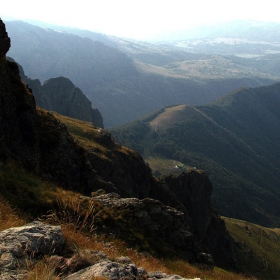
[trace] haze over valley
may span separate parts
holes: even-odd
[[[2,239],[9,235],[12,226],[19,226],[37,220],[26,227],[44,228],[44,223],[61,230],[63,244],[42,259],[34,258],[34,265],[24,269],[24,251],[17,259],[9,240],[3,245],[11,260],[18,260],[17,266],[7,265],[4,252],[0,247],[0,272],[7,277],[20,274],[31,279],[41,266],[52,275],[50,279],[75,279],[100,276],[110,280],[125,277],[149,279],[160,278],[168,280],[178,274],[186,278],[224,280],[241,279],[276,279],[280,273],[280,174],[280,24],[273,1],[252,4],[247,1],[235,2],[216,0],[211,3],[200,1],[167,1],[145,1],[133,4],[128,0],[96,2],[81,1],[79,6],[70,3],[48,1],[43,14],[37,3],[27,0],[25,7],[19,2],[13,11],[6,2],[3,7],[5,21],[0,21],[0,232]],[[118,276],[110,274],[112,265]],[[100,263],[104,267],[102,271],[96,268]],[[266,14],[270,3],[270,19]],[[22,16],[16,11],[22,8]]]
[[[42,83],[51,78],[62,76],[70,79],[92,102],[92,106],[100,111],[103,117],[105,127],[112,127],[123,124],[162,107],[174,104],[186,104],[195,105],[207,103],[228,92],[240,87],[253,87],[270,84],[279,80],[278,61],[278,53],[265,56],[259,52],[259,56],[250,59],[222,53],[226,47],[222,43],[222,47],[216,46],[216,51],[208,54],[190,52],[178,47],[140,42],[97,34],[92,32],[64,28],[46,29],[18,21],[7,22],[7,29],[14,42],[12,47],[8,54],[22,66],[27,76],[33,79],[39,79]],[[240,46],[245,54],[249,52],[254,44],[255,48],[264,47],[260,38],[254,38],[254,42],[248,45],[241,43]],[[267,51],[271,51],[271,46],[267,45]],[[206,42],[205,48],[210,44]]]

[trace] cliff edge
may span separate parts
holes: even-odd
[[[74,138],[69,133],[65,124],[57,119],[53,114],[36,107],[34,96],[25,83],[21,81],[17,64],[6,60],[6,54],[10,46],[10,40],[6,31],[4,23],[0,19],[0,158],[2,162],[12,159],[29,171],[33,172],[44,179],[55,182],[65,188],[75,190],[88,196],[93,192],[99,189],[103,189],[108,193],[117,192],[121,197],[114,196],[109,204],[115,209],[124,208],[134,214],[127,214],[131,217],[140,211],[145,205],[151,209],[149,221],[153,221],[158,214],[162,223],[158,226],[172,232],[172,224],[185,229],[179,237],[174,233],[170,233],[173,239],[169,239],[163,229],[162,243],[170,244],[181,239],[177,249],[186,242],[183,256],[187,259],[195,261],[202,250],[213,255],[216,263],[233,267],[235,259],[231,246],[231,240],[227,233],[225,226],[213,209],[210,199],[212,187],[208,177],[201,171],[190,171],[176,177],[170,176],[159,180],[152,176],[151,171],[139,154],[114,142],[109,133],[92,125],[91,129],[95,131],[98,135],[96,144],[99,148],[89,149],[80,146]],[[163,213],[172,213],[172,219],[164,219],[158,209],[165,209]],[[132,200],[134,204],[130,204],[123,200],[124,197],[133,197],[144,201]],[[183,235],[192,237],[184,240]],[[94,141],[90,135],[87,141]],[[150,230],[154,225],[150,224]]]

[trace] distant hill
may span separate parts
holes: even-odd
[[[176,172],[175,165],[179,163],[184,164],[180,166],[200,168],[206,171],[214,185],[214,189],[212,198],[215,206],[222,215],[238,218],[265,225],[280,225],[280,175],[279,168],[280,148],[279,144],[280,134],[280,82],[271,86],[241,89],[230,93],[207,105],[193,107],[186,105],[175,106],[162,109],[149,116],[112,130],[114,136],[116,140],[139,151],[146,159],[157,174]],[[157,161],[159,156],[161,160],[161,166]],[[173,163],[166,159],[172,159]]]
[[[246,276],[256,275],[265,279],[274,279],[279,273],[279,230],[263,228],[246,222],[222,218],[217,214],[210,200],[212,185],[207,176],[202,170],[190,170],[177,176],[170,175],[160,179],[154,178],[148,165],[138,153],[113,141],[109,132],[90,123],[49,112],[37,107],[32,93],[26,84],[21,81],[17,63],[6,60],[6,55],[11,43],[3,23],[0,18],[0,177],[1,241],[5,250],[1,252],[1,276],[11,278],[18,275],[32,279],[66,277],[77,278],[75,271],[81,276],[97,271],[91,268],[97,264],[108,263],[108,270],[114,265],[117,272],[124,273],[123,269],[128,267],[129,271],[126,275],[145,278],[164,277],[171,273],[170,278],[178,278],[180,274],[187,279],[197,277],[212,279],[250,279],[239,274],[232,274],[228,269],[246,273]],[[184,111],[184,105],[167,110],[169,116],[176,115],[180,111]],[[11,232],[15,238],[19,231],[25,236],[11,245]],[[33,220],[40,220],[40,223],[28,224],[26,228],[10,228],[28,223]],[[32,265],[26,266],[26,253],[32,256]],[[164,109],[148,117],[152,120],[163,113]],[[54,227],[47,226],[49,235],[41,222],[58,225]],[[159,126],[156,122],[153,127],[153,138]],[[60,249],[54,250],[54,242],[59,244]],[[230,230],[232,237],[228,234],[226,227]],[[8,253],[9,265],[5,261]],[[107,270],[102,270],[107,278]],[[41,227],[39,232],[34,225]],[[56,241],[63,238],[65,242]],[[142,130],[148,127],[142,125]],[[4,234],[3,229],[9,229]],[[195,265],[190,265],[188,259]]]
[[[163,43],[182,48],[195,53],[216,54],[230,54],[235,55],[239,54],[264,55],[270,53],[280,52],[280,36],[279,32],[280,28],[280,24],[273,22],[265,22],[249,20],[236,20],[227,22],[215,24],[210,24],[206,26],[199,26],[195,28],[187,30],[182,30],[178,32],[174,32],[171,34],[162,34],[161,38],[158,38],[157,42]]]
[[[11,41],[6,31],[4,23],[0,19],[0,136],[0,204],[7,201],[27,212],[35,219],[44,214],[51,214],[56,207],[50,195],[51,191],[55,197],[56,186],[66,190],[63,194],[63,199],[72,198],[77,194],[79,202],[75,205],[77,216],[85,223],[85,216],[91,220],[88,233],[96,233],[95,217],[99,216],[103,218],[102,227],[106,236],[114,232],[114,238],[124,240],[136,247],[136,239],[145,251],[150,249],[146,245],[150,242],[152,251],[158,247],[161,251],[160,256],[170,255],[209,266],[213,269],[213,259],[226,267],[231,267],[235,261],[232,240],[226,231],[225,225],[212,206],[210,198],[212,184],[203,171],[192,171],[184,173],[180,176],[171,176],[165,180],[160,181],[152,175],[151,170],[138,153],[114,142],[108,132],[90,123],[48,112],[36,106],[35,99],[31,91],[26,84],[22,82],[19,73],[18,64],[7,60],[6,54],[10,47]],[[109,210],[115,217],[106,214],[103,210],[95,208],[90,216],[83,210],[93,196],[100,198]],[[143,232],[139,235],[128,222],[134,215],[135,225]],[[71,215],[69,226],[76,219]],[[157,245],[151,240],[161,240]],[[121,197],[128,198],[122,204]],[[76,232],[76,228],[69,228],[70,231]],[[43,184],[48,187],[43,192]],[[223,240],[221,244],[217,240],[217,235],[219,240]],[[122,210],[117,214],[117,208]],[[106,193],[107,198],[101,196]],[[68,213],[67,207],[63,210]],[[120,219],[125,223],[119,223]],[[177,230],[173,231],[175,225]]]
[[[239,62],[232,62],[228,59],[202,55],[196,55],[180,50],[168,47],[160,47],[145,43],[101,36],[97,39],[103,42],[96,41],[97,37],[95,33],[85,32],[80,31],[78,36],[71,34],[63,30],[44,28],[18,21],[7,22],[7,30],[14,43],[8,54],[24,67],[27,76],[44,81],[54,77],[62,76],[71,80],[90,100],[95,108],[99,110],[104,118],[104,127],[111,127],[126,123],[143,115],[168,105],[185,103],[195,105],[212,101],[218,97],[234,89],[245,86],[249,87],[271,84],[279,79],[278,74],[266,73],[257,68],[249,67]],[[219,65],[213,72],[209,71],[216,59]]]

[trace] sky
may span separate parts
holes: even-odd
[[[142,40],[151,39],[160,34],[180,30],[189,29],[198,25],[212,24],[239,19],[246,19],[263,21],[280,22],[279,9],[279,0],[268,0],[264,1],[254,0],[182,0],[74,0],[9,0],[1,2],[0,9],[0,16],[4,21],[9,17],[25,20],[37,20],[54,24],[80,28],[100,32],[105,34]]]

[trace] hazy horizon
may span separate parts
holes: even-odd
[[[9,18],[39,21],[51,24],[80,28],[115,36],[143,40],[151,39],[164,33],[170,33],[176,31],[184,30],[203,25],[220,23],[235,20],[249,20],[275,22],[280,23],[280,18],[278,14],[278,4],[275,0],[259,1],[251,1],[247,0],[237,1],[214,0],[210,2],[205,0],[143,0],[139,1],[123,0],[116,1],[112,0],[95,1],[81,0],[78,2],[70,0],[51,1],[33,0],[10,0],[1,4],[1,8],[0,17],[4,20]]]

